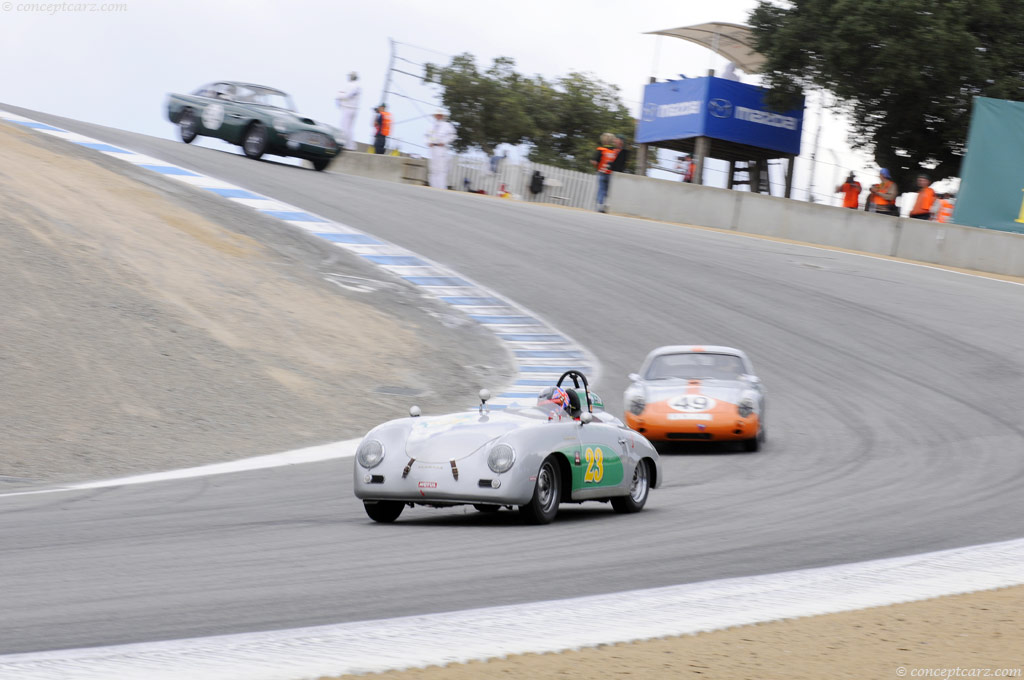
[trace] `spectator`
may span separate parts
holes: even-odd
[[[860,183],[856,181],[853,171],[851,172],[844,183],[836,188],[836,193],[843,193],[843,200],[842,207],[856,210],[859,205],[859,198],[862,188]]]
[[[430,187],[447,189],[448,162],[449,158],[449,145],[456,139],[456,131],[453,125],[445,119],[446,115],[444,111],[438,109],[434,114],[434,123],[431,129],[427,134],[428,145],[430,149],[429,174],[429,183]]]
[[[346,87],[338,92],[336,99],[336,104],[342,111],[341,130],[344,148],[354,148],[354,137],[353,133],[355,116],[356,118],[361,93],[361,89],[358,82],[358,76],[356,72],[351,72],[348,76],[349,81]]]
[[[607,198],[611,172],[611,165],[618,154],[615,144],[615,135],[607,132],[602,134],[600,138],[601,144],[597,149],[591,163],[597,170],[597,212],[606,212],[605,202]]]
[[[897,194],[897,188],[891,177],[891,173],[885,167],[879,171],[881,182],[870,187],[868,200],[871,211],[881,214],[893,215],[898,216],[898,212],[895,205],[895,201]]]
[[[917,198],[909,216],[913,219],[930,220],[932,217],[933,207],[935,203],[935,191],[930,187],[931,182],[929,176],[922,174],[917,177],[918,191]]]
[[[953,196],[949,193],[943,193],[938,196],[937,207],[935,217],[935,221],[942,223],[947,223],[952,222],[954,207],[954,203],[950,200]]]
[[[629,150],[625,148],[625,139],[620,135],[615,135],[614,147],[617,153],[616,157],[611,164],[611,172],[626,172],[626,164],[628,160]]]
[[[375,116],[374,123],[375,135],[374,148],[375,154],[384,154],[387,139],[390,135],[392,120],[391,114],[386,109],[386,104],[383,103],[374,109],[377,115]]]
[[[682,182],[688,183],[692,183],[693,177],[695,170],[695,164],[689,154],[684,154],[679,156],[676,165],[676,170],[680,173]]]

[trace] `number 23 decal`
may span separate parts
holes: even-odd
[[[603,480],[604,470],[603,463],[604,455],[601,447],[595,448],[587,448],[585,452],[585,459],[587,463],[587,469],[584,476],[584,483],[599,483]]]

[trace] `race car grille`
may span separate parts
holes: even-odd
[[[666,435],[668,439],[689,440],[709,440],[713,438],[713,434],[706,433],[669,433]]]
[[[307,131],[299,131],[289,135],[289,140],[302,144],[324,148],[333,148],[337,145],[328,135],[320,133]]]

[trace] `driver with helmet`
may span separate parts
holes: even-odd
[[[568,414],[571,408],[571,402],[567,393],[561,387],[550,387],[543,390],[539,395],[537,399],[537,407],[546,411],[557,410],[561,410]]]

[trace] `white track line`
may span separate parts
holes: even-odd
[[[234,473],[298,464],[317,462],[354,456],[358,443],[362,440],[358,438],[284,452],[201,466],[69,485],[45,489],[38,489],[0,494],[0,498],[8,497],[105,488],[192,478],[205,476]]]
[[[539,653],[722,629],[734,626],[852,610],[1024,584],[1024,539],[1006,542],[861,563],[537,603],[277,631],[0,656],[0,677],[22,680],[179,680],[286,680],[436,665],[522,653]]]

